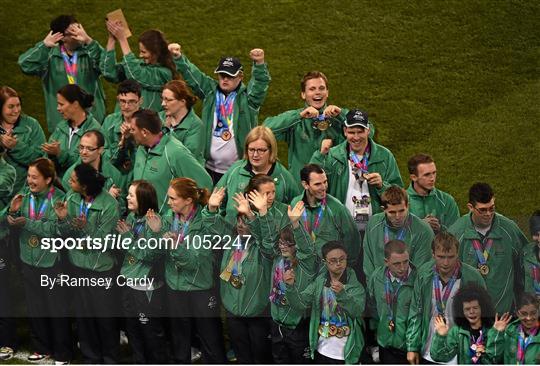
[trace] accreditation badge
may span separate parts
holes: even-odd
[[[29,239],[28,238],[28,243],[30,247],[35,248],[39,245],[39,238],[35,235],[31,235]]]

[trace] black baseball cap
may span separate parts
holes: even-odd
[[[364,111],[357,109],[352,109],[347,113],[345,122],[345,126],[348,127],[358,127],[369,128],[368,113]]]
[[[239,59],[234,57],[222,57],[220,60],[218,65],[214,72],[215,73],[221,73],[226,74],[232,77],[236,77],[243,69],[242,65]]]

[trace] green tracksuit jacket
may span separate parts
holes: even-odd
[[[55,130],[50,136],[48,141],[49,143],[56,141],[60,142],[60,156],[51,156],[51,158],[57,165],[57,176],[62,177],[67,169],[76,162],[79,157],[79,153],[78,146],[83,135],[89,130],[97,130],[101,131],[101,125],[91,114],[87,114],[87,118],[79,128],[79,129],[73,136],[69,144],[70,128],[69,122],[65,120],[60,121]]]
[[[255,175],[252,171],[251,165],[248,160],[243,159],[236,162],[231,166],[216,185],[216,187],[226,187],[226,196],[223,201],[223,205],[226,213],[226,218],[231,222],[235,222],[236,216],[235,201],[231,198],[237,193],[243,193],[248,184],[250,179]],[[284,203],[288,203],[300,193],[300,187],[297,181],[295,181],[289,171],[279,162],[275,162],[268,175],[274,179],[276,190],[275,201]]]
[[[346,272],[347,281],[344,284],[344,289],[336,295],[337,302],[346,313],[348,326],[352,329],[345,345],[344,354],[346,364],[357,364],[364,346],[364,340],[362,332],[362,315],[364,311],[366,297],[364,288],[358,281],[353,270],[347,267]],[[317,349],[319,336],[318,331],[321,315],[321,297],[323,292],[323,288],[329,279],[329,274],[325,268],[301,293],[296,286],[296,283],[292,286],[287,285],[287,289],[286,296],[291,306],[299,310],[304,310],[311,307],[309,338],[312,360]]]
[[[369,278],[374,271],[376,267],[384,265],[385,228],[387,225],[386,214],[383,212],[375,215],[369,220],[363,242],[364,260],[363,266],[365,274]],[[431,245],[434,235],[429,225],[414,215],[410,213],[405,225],[405,235],[403,240],[409,247],[410,258],[412,263],[418,268],[431,259]],[[389,227],[389,240],[397,239],[402,230]]]
[[[471,337],[470,330],[453,325],[446,336],[441,336],[435,331],[430,350],[430,354],[433,360],[439,362],[450,362],[457,354],[458,360],[458,364],[473,364],[469,351],[471,344]],[[488,329],[483,329],[487,334],[484,335],[484,344],[486,347],[486,352],[481,356],[479,362],[476,364],[495,364],[493,350],[488,347],[490,337],[495,337],[498,332],[495,328]]]
[[[259,111],[266,97],[268,91],[268,87],[271,80],[267,64],[258,65],[253,62],[251,78],[247,86],[241,83],[238,89],[233,109],[233,132],[239,157],[244,155],[244,145],[245,139],[250,130],[257,126]],[[218,82],[205,74],[193,64],[189,60],[183,53],[182,56],[174,60],[179,72],[196,95],[201,99],[203,104],[201,116],[204,126],[203,130],[205,144],[203,150],[203,156],[206,161],[210,158],[210,148],[212,137],[215,114],[215,106],[216,92],[219,86]]]
[[[143,146],[139,146],[135,157],[135,162],[133,176],[135,180],[142,179],[146,180],[153,184],[156,190],[160,209],[160,213],[163,213],[166,205],[167,190],[172,179],[178,177],[186,177],[194,179],[199,187],[204,188],[212,189],[212,180],[206,171],[189,150],[179,141],[169,134],[164,134],[157,146],[150,149]]]
[[[416,269],[412,268],[407,280],[399,288],[397,295],[394,295],[396,299],[393,304],[392,308],[395,327],[392,333],[389,328],[389,313],[385,295],[385,274],[386,266],[381,266],[376,268],[367,284],[368,294],[368,302],[372,319],[370,323],[370,328],[376,331],[378,344],[383,347],[387,348],[391,347],[406,351],[406,346],[405,337],[408,325],[408,317],[414,289],[413,285],[416,279],[417,273]],[[392,283],[394,293],[398,284]]]
[[[16,179],[17,174],[15,168],[8,164],[2,156],[0,156],[0,210],[9,205],[10,201],[13,196],[14,189],[13,189]]]
[[[328,179],[328,192],[342,202],[345,203],[348,189],[350,176],[349,171],[348,142],[344,142],[330,149],[327,155],[320,154],[320,148],[315,151],[311,159],[311,163],[319,164],[326,172]],[[376,143],[371,138],[369,140],[371,150],[368,165],[368,169],[369,173],[379,173],[383,181],[383,186],[379,189],[374,186],[369,185],[369,193],[371,198],[372,210],[373,214],[381,212],[381,195],[387,188],[394,184],[403,186],[403,182],[395,159],[392,153],[385,147]]]
[[[495,336],[488,339],[488,347],[495,356],[494,363],[513,364],[517,364],[517,350],[519,330],[518,329],[520,322],[521,321],[517,320],[510,324],[509,324],[504,332],[496,332]],[[540,333],[533,337],[531,342],[527,347],[525,351],[524,364],[536,365],[540,364]]]
[[[203,151],[204,147],[204,138],[203,123],[192,108],[188,113],[175,127],[169,128],[165,126],[166,116],[164,111],[160,112],[159,115],[163,123],[163,133],[170,133],[187,147],[200,163],[204,165]]]
[[[406,346],[408,352],[416,352],[421,353],[426,345],[426,341],[429,331],[429,327],[432,316],[433,279],[434,271],[433,272],[434,261],[429,261],[419,268],[416,280],[414,284],[414,290],[409,313],[408,327],[406,331]],[[461,267],[461,282],[460,287],[464,286],[469,283],[474,283],[482,287],[486,288],[484,280],[476,269],[462,262]]]
[[[162,110],[161,103],[161,94],[163,85],[172,80],[172,73],[170,69],[161,65],[155,64],[147,64],[137,57],[131,52],[123,56],[121,63],[116,63],[116,53],[114,49],[109,51],[103,51],[101,57],[99,64],[100,69],[106,79],[114,83],[118,83],[127,79],[132,79],[137,81],[141,85],[142,108],[147,109],[151,109],[158,112]]]
[[[68,206],[68,216],[63,220],[58,220],[58,231],[63,237],[74,238],[85,238],[89,236],[97,244],[96,240],[100,239],[103,246],[107,235],[116,233],[116,226],[119,218],[118,205],[115,199],[107,192],[104,190],[97,195],[88,211],[86,227],[80,229],[72,225],[71,220],[80,215],[80,209],[83,198],[80,194],[71,192],[66,195],[66,199]],[[69,258],[71,263],[75,266],[84,269],[100,272],[107,271],[113,268],[115,261],[113,251],[109,248],[104,252],[100,249],[87,248],[85,244],[84,249],[77,248],[69,250]]]
[[[64,61],[59,45],[48,49],[41,40],[34,46],[19,56],[18,63],[23,73],[41,77],[45,100],[45,104],[48,130],[51,135],[54,132],[57,126],[62,121],[62,117],[57,110],[57,91],[68,83],[67,75],[65,70]],[[105,106],[105,96],[102,84],[100,78],[99,62],[101,55],[104,51],[102,47],[98,42],[94,40],[89,45],[78,47],[78,56],[76,84],[95,97],[92,113],[99,122],[103,121],[106,113]]]
[[[23,195],[23,200],[18,215],[22,216],[26,218],[26,223],[20,232],[19,239],[20,257],[23,263],[34,267],[47,268],[53,267],[60,257],[60,253],[54,253],[48,249],[42,249],[41,238],[48,238],[57,237],[57,218],[53,207],[56,202],[63,200],[64,195],[60,190],[55,189],[51,199],[47,200],[49,189],[39,194],[36,194],[35,210],[37,215],[45,199],[48,202],[44,216],[38,220],[36,219],[32,220],[29,213],[31,193],[27,185],[19,193]],[[6,218],[9,208],[7,205],[0,216],[1,225],[4,229],[8,226]]]
[[[239,288],[233,287],[231,283],[219,278],[221,299],[226,310],[238,317],[259,317],[269,302],[268,298],[270,291],[270,273],[272,265],[273,250],[267,249],[273,244],[262,242],[272,240],[268,237],[260,237],[256,229],[260,224],[258,219],[248,222],[252,238],[249,241],[247,249],[248,253],[241,265],[241,274],[245,280],[243,286]],[[221,236],[221,242],[217,244],[223,251],[220,273],[225,271],[234,252],[237,247],[234,242],[238,237],[231,224],[217,213],[212,213],[205,208],[202,214],[206,233]]]
[[[532,242],[525,246],[524,249],[523,259],[524,265],[523,267],[524,271],[524,291],[529,293],[536,294],[537,297],[540,296],[540,283],[536,283],[536,287],[535,289],[534,276],[534,266],[540,270],[540,264],[539,255],[540,247],[536,242]]]
[[[295,282],[297,289],[301,292],[311,283],[317,272],[317,255],[310,237],[303,227],[301,225],[293,229],[293,233],[296,246],[296,258],[298,262],[295,268]],[[279,263],[284,257],[282,256],[278,246],[279,230],[275,227],[279,227],[282,219],[279,215],[275,216],[272,212],[268,212],[265,216],[259,216],[259,221],[262,234],[265,237],[276,237],[272,242],[264,241],[263,244],[274,244],[266,249],[270,251],[274,251],[274,261],[270,277],[272,287],[274,283],[274,274]],[[284,304],[280,303],[276,304],[271,301],[271,312],[272,318],[278,325],[293,329],[295,329],[302,319],[308,317],[305,310],[300,311],[292,307],[287,303]],[[275,213],[280,211],[273,211]]]
[[[527,243],[526,237],[514,222],[500,214],[496,214],[493,220],[491,229],[486,237],[494,241],[487,262],[490,271],[485,278],[488,291],[493,300],[496,311],[500,314],[510,311],[514,299],[514,295],[522,290],[523,272],[523,248]],[[473,246],[472,241],[476,239],[480,240],[480,234],[475,230],[470,214],[466,214],[459,219],[449,228],[449,232],[453,234],[460,242],[459,255],[462,261],[476,268],[478,264],[477,256]]]
[[[215,238],[204,225],[203,214],[203,207],[197,205],[197,211],[189,226],[183,242],[179,244],[176,249],[167,249],[165,268],[165,276],[167,285],[173,290],[180,291],[207,290],[212,288],[214,283],[213,270],[213,258],[212,249],[216,242]],[[164,218],[164,229],[171,232],[174,216],[171,210]]]
[[[162,271],[163,267],[159,267],[159,260],[163,257],[166,252],[164,248],[159,248],[153,249],[148,248],[148,239],[153,238],[157,239],[160,237],[159,233],[155,233],[147,226],[145,217],[138,217],[132,212],[126,217],[126,223],[133,229],[123,234],[121,234],[122,238],[128,238],[132,240],[132,244],[130,248],[126,250],[124,260],[120,272],[123,275],[127,278],[138,279],[150,276],[158,271]],[[139,231],[136,232],[135,229],[140,227]],[[137,226],[140,222],[142,226]]]
[[[460,216],[458,207],[453,197],[449,194],[435,188],[426,196],[420,196],[414,189],[412,181],[407,190],[409,201],[409,211],[422,219],[429,215],[437,217],[441,225],[441,229],[447,230]]]
[[[119,142],[121,138],[121,126],[124,121],[124,118],[121,112],[117,112],[111,114],[106,117],[102,125],[102,132],[104,135],[106,143],[106,148],[104,156],[111,160],[112,164],[119,169],[122,174],[126,177],[126,182],[132,182],[132,175],[133,163],[137,147],[132,137],[128,139],[124,148],[120,150],[119,146]]]
[[[301,118],[300,113],[309,105],[305,105],[303,108],[287,111],[273,117],[269,117],[264,121],[264,125],[270,128],[274,133],[277,140],[287,142],[288,146],[288,168],[296,180],[300,181],[300,171],[310,160],[315,151],[320,150],[322,140],[327,139],[332,139],[334,146],[344,142],[343,129],[345,118],[348,110],[343,108],[339,116],[331,119],[331,125],[327,130],[323,131],[312,127],[313,118]],[[318,111],[321,115],[327,106],[325,105]]]
[[[13,133],[17,139],[17,145],[12,149],[8,150],[5,156],[6,161],[16,169],[17,177],[13,191],[17,192],[22,189],[26,181],[27,172],[29,164],[38,158],[44,156],[44,152],[41,150],[41,146],[45,141],[45,136],[42,127],[36,119],[26,115],[21,115],[13,129]]]
[[[361,249],[360,237],[356,226],[348,210],[344,205],[331,195],[327,194],[327,207],[323,214],[319,228],[315,232],[315,245],[319,258],[322,258],[321,250],[323,245],[330,241],[337,240],[341,241],[347,250],[349,260],[348,263],[351,267],[358,257]],[[293,208],[299,200],[304,200],[306,211],[305,209],[310,230],[319,211],[320,202],[314,207],[310,207],[305,196],[305,191],[302,194],[294,198],[290,204]],[[305,225],[304,220],[300,219],[300,224]]]

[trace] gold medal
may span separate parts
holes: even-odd
[[[390,320],[388,324],[388,327],[390,332],[394,332],[395,326],[395,324],[393,320]]]
[[[329,335],[332,336],[336,336],[337,332],[337,328],[338,329],[336,325],[332,324],[331,326],[330,324],[329,331]]]
[[[237,289],[239,289],[241,288],[243,284],[239,276],[236,276],[234,275],[230,277],[230,282],[233,287]]]
[[[136,263],[136,258],[130,255],[128,258],[128,262],[131,266],[132,265]]]
[[[478,266],[478,269],[481,275],[486,276],[489,272],[489,268],[487,264],[482,264]]]
[[[232,135],[229,130],[226,130],[222,132],[221,137],[224,141],[229,141],[231,139]]]
[[[282,306],[286,306],[288,303],[287,299],[284,297],[282,297],[280,301],[280,303]]]
[[[336,337],[338,338],[342,338],[344,335],[344,331],[342,327],[338,327],[337,330]]]
[[[327,130],[330,124],[329,123],[327,120],[322,120],[317,123],[317,127],[320,131],[324,131]]]
[[[320,336],[321,335],[322,337],[323,333],[323,330],[324,328],[322,324],[320,324],[318,328],[318,332]]]
[[[344,332],[344,336],[349,336],[351,331],[349,326],[342,326],[343,332]]]
[[[39,245],[39,240],[37,236],[36,235],[32,235],[28,240],[28,243],[30,247],[35,248]]]

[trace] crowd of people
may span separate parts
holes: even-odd
[[[61,15],[52,20],[47,37],[18,57],[22,73],[41,77],[45,99],[47,135],[37,120],[23,113],[18,91],[5,85],[0,90],[0,360],[11,359],[19,347],[11,293],[14,275],[22,279],[31,338],[29,362],[52,358],[59,365],[75,361],[77,348],[83,363],[111,364],[120,362],[120,329],[125,330],[134,363],[191,363],[193,346],[200,349],[203,363],[227,363],[233,356],[241,364],[259,363],[330,364],[383,363],[540,364],[540,210],[530,216],[531,243],[512,220],[495,211],[495,193],[489,183],[471,182],[466,214],[461,216],[453,196],[436,188],[437,170],[434,158],[422,152],[411,157],[407,165],[411,183],[406,189],[393,152],[374,140],[374,122],[363,109],[339,107],[328,102],[329,81],[322,71],[309,71],[301,80],[302,107],[259,121],[258,115],[268,92],[271,78],[263,49],[250,50],[251,78],[245,81],[242,62],[236,57],[221,57],[215,70],[217,78],[207,75],[190,61],[178,43],[168,43],[163,33],[152,28],[138,37],[139,58],[132,52],[123,23],[107,21],[108,39],[104,49],[73,16]],[[101,78],[118,84],[115,111],[107,115]],[[76,247],[51,248],[44,243],[67,238],[78,239]],[[129,243],[128,247],[93,247],[85,238],[103,243],[110,239]],[[278,140],[288,143],[288,166],[278,161]],[[168,239],[166,247],[141,246],[141,240]],[[197,100],[203,105],[200,117],[194,111]],[[118,45],[122,53],[120,62],[115,52]]]

